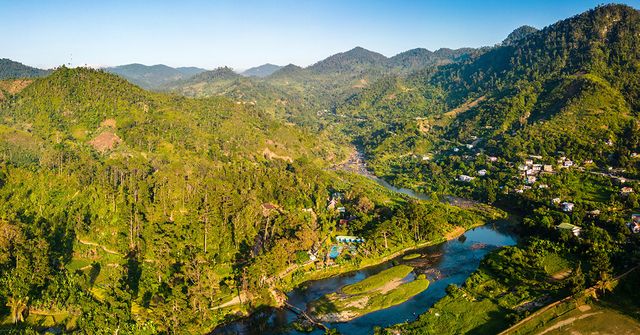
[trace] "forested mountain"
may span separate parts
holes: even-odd
[[[372,148],[396,148],[405,152],[429,152],[432,145],[424,145],[425,141],[434,144],[440,137],[468,144],[481,137],[487,149],[514,159],[519,154],[548,154],[561,151],[580,159],[592,159],[606,164],[619,165],[628,161],[621,158],[638,149],[636,135],[640,74],[637,65],[640,54],[639,40],[640,16],[637,10],[626,6],[609,5],[600,7],[560,22],[465,60],[433,70],[417,72],[405,78],[387,79],[372,85],[361,93],[352,97],[339,109],[339,113],[353,115],[358,118],[367,118],[374,127],[361,134],[362,138],[377,142],[367,144]],[[398,117],[385,124],[380,124],[380,115]],[[407,144],[402,146],[391,145],[399,141]],[[400,136],[389,136],[391,131]]]
[[[272,74],[282,68],[282,66],[281,66],[268,63],[259,66],[250,68],[246,70],[241,73],[243,76],[254,77],[266,77]]]
[[[49,71],[36,68],[25,65],[21,63],[10,60],[11,59],[2,58],[0,61],[0,79],[21,78],[26,78],[41,77],[47,75]]]
[[[514,43],[514,42],[523,38],[532,33],[534,33],[538,31],[538,29],[534,27],[526,25],[517,28],[508,35],[502,42],[503,45],[508,45]]]
[[[204,69],[193,67],[182,67],[174,68],[161,64],[150,66],[139,64],[130,64],[113,67],[105,68],[105,71],[119,75],[135,84],[148,89],[154,89],[170,82],[188,78],[202,72],[207,71]]]
[[[390,58],[359,46],[348,51],[333,55],[305,68],[290,64],[280,68],[270,67],[269,70],[275,70],[269,75],[254,76],[242,79],[230,69],[202,73],[189,79],[168,84],[164,88],[168,90],[191,96],[202,96],[223,95],[247,103],[259,103],[263,108],[285,110],[284,115],[302,122],[308,122],[318,110],[330,109],[339,102],[386,75],[404,75],[427,68],[461,61],[482,53],[485,49],[464,48],[455,50],[443,48],[434,52],[424,49],[413,49]]]
[[[450,49],[442,48],[433,52],[422,48],[417,48],[406,51],[389,58],[387,66],[397,71],[397,73],[409,73],[415,71],[421,70],[430,66],[447,64],[458,61],[480,51],[472,48]]]
[[[356,47],[351,50],[333,55],[310,66],[307,69],[316,74],[331,74],[339,72],[355,72],[369,70],[378,67],[382,67],[385,63],[387,59],[384,55],[359,47]]]

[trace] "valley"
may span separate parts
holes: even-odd
[[[304,66],[264,64],[240,72],[224,66],[209,70],[201,67],[133,64],[95,68],[64,66],[44,70],[0,58],[0,331],[11,334],[64,333],[107,334],[478,334],[635,333],[640,326],[637,280],[640,261],[640,11],[630,6],[608,3],[538,29],[522,25],[494,46],[452,49],[411,49],[389,57],[359,46]],[[618,320],[612,329],[606,320]]]

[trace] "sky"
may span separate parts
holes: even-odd
[[[211,69],[221,66],[228,66],[240,70],[266,63],[284,65],[292,63],[305,67],[331,55],[358,46],[390,56],[417,47],[431,49],[487,46],[499,43],[514,29],[525,24],[540,28],[577,14],[601,4],[603,0],[511,0],[505,1],[421,0],[283,0],[279,1],[235,0],[201,1],[192,0],[156,1],[139,0],[119,1],[0,0],[0,31],[2,35],[0,58],[7,58],[40,68],[50,68],[64,64],[98,66],[110,66],[133,63],[164,64],[171,66],[195,66]],[[640,0],[620,1],[640,9]]]

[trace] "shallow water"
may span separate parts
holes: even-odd
[[[450,284],[461,285],[472,272],[476,270],[483,257],[490,251],[503,246],[516,244],[515,236],[510,233],[504,225],[485,225],[466,232],[461,238],[410,252],[410,254],[420,253],[421,257],[404,261],[401,256],[379,265],[325,279],[308,282],[287,294],[289,303],[301,309],[306,309],[306,305],[328,293],[335,292],[345,285],[349,285],[396,264],[406,264],[414,267],[414,273],[425,273],[431,281],[429,288],[402,304],[368,314],[348,322],[327,324],[331,327],[336,328],[343,334],[371,334],[374,327],[386,327],[403,322],[413,320],[426,311],[438,300],[446,294],[445,289]],[[297,315],[287,310],[279,309],[270,309],[217,329],[213,334],[308,334],[289,329],[288,325],[297,319]],[[323,334],[319,329],[310,334]]]

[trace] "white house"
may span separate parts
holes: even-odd
[[[459,181],[464,182],[470,182],[476,178],[466,175],[460,175],[458,178]]]
[[[568,202],[563,202],[561,205],[562,211],[567,212],[572,212],[574,208],[574,203]]]

